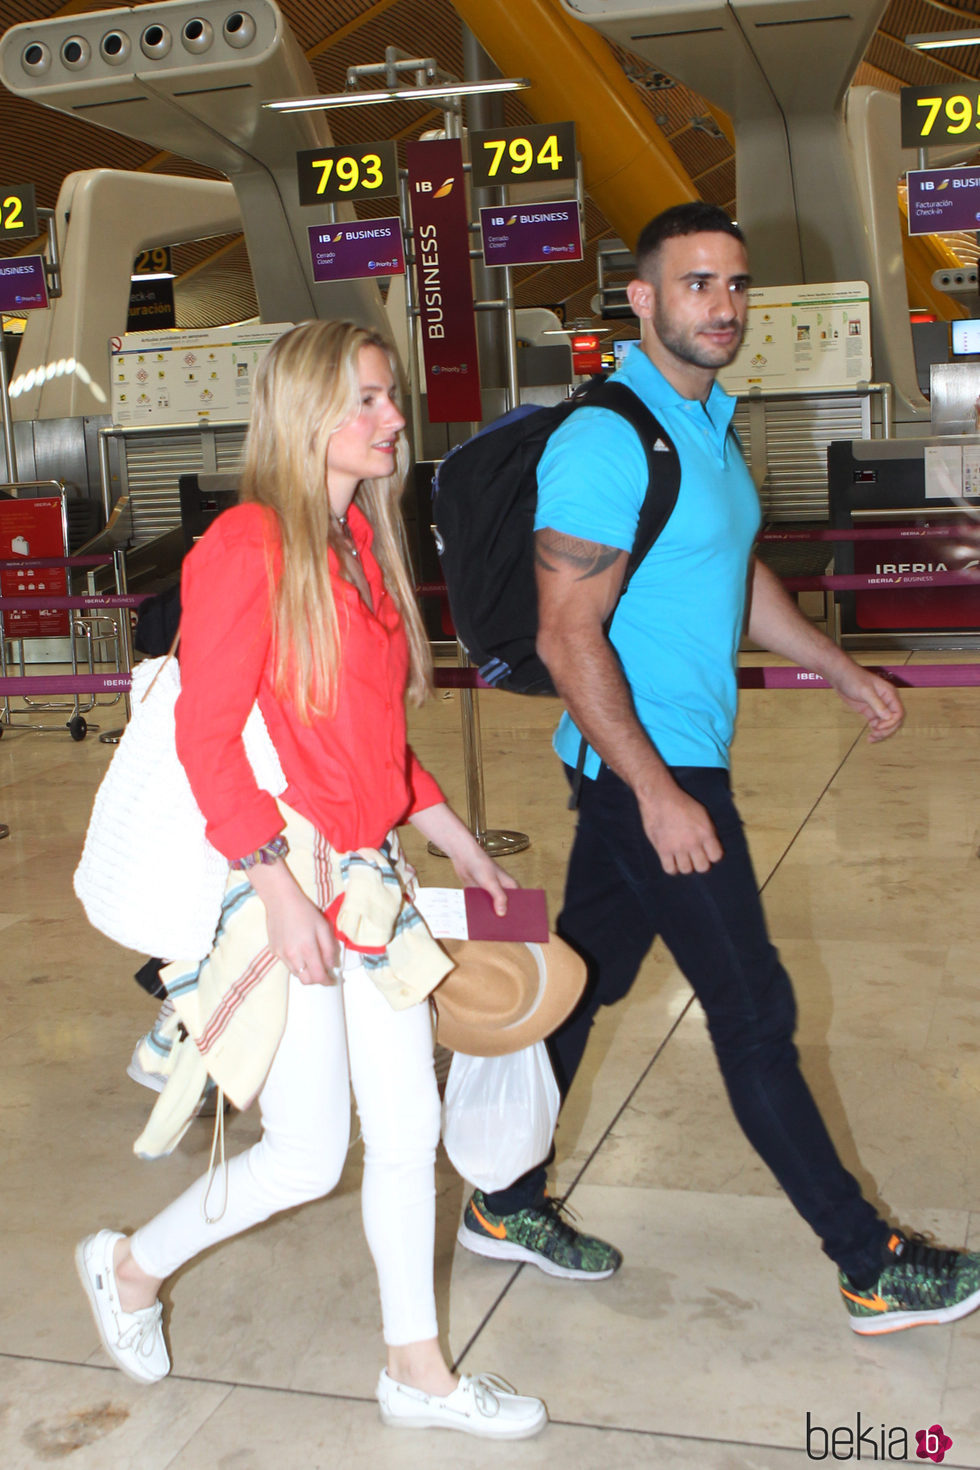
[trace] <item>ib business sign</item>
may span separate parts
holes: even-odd
[[[45,308],[49,305],[46,285],[45,260],[40,256],[16,256],[0,261],[0,312],[15,314],[33,309]]]
[[[578,205],[575,200],[528,206],[495,206],[479,210],[485,262],[488,266],[548,263],[582,259],[582,252]]]
[[[308,232],[314,279],[318,281],[330,281],[377,276],[390,276],[404,273],[404,253],[400,219],[393,217],[359,222],[308,227]]]
[[[460,140],[409,141],[405,149],[414,227],[415,264],[426,380],[428,418],[432,423],[480,421],[482,414],[470,255],[469,220]]]
[[[908,172],[908,226],[910,235],[933,234],[942,232],[963,230],[976,231],[980,228],[980,168],[976,167],[912,171]]]

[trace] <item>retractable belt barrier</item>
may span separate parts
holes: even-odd
[[[786,577],[780,579],[787,591],[869,591],[881,588],[914,589],[980,585],[980,571],[968,568],[957,571],[915,571],[875,574],[826,574],[814,577]],[[970,528],[947,526],[910,526],[864,527],[841,529],[820,528],[786,531],[767,530],[760,535],[759,541],[767,545],[805,542],[837,542],[923,540],[948,539],[956,534],[974,538],[980,550],[980,524]]]
[[[807,577],[781,577],[780,581],[787,591],[848,590],[871,590],[888,587],[917,588],[925,587],[980,586],[980,570],[941,572],[913,572],[877,575],[865,574],[829,574]],[[446,590],[444,584],[427,583],[416,586],[418,595],[443,596]],[[880,536],[876,539],[893,539]]]
[[[136,609],[153,594],[127,594],[82,594],[71,596],[45,596],[43,603],[43,610],[56,609],[96,610],[115,609]],[[38,598],[0,596],[0,611],[35,611],[39,606]]]
[[[846,529],[820,528],[783,531],[769,530],[760,533],[758,541],[766,544],[811,541],[844,541],[874,540],[933,539],[950,536],[951,528],[948,524],[941,526],[937,524],[887,527],[859,527]],[[980,538],[980,522],[973,533]]]
[[[130,693],[132,681],[131,673],[121,671],[113,674],[82,674],[18,675],[0,676],[0,695],[42,694],[57,693],[94,693],[107,692],[116,695]]]
[[[939,688],[974,687],[980,685],[980,664],[925,664],[921,665],[897,665],[865,666],[899,688]],[[796,666],[757,666],[740,668],[738,672],[738,684],[740,688],[784,689],[789,688],[831,688],[826,680],[810,671]]]
[[[963,571],[959,572],[912,572],[892,575],[830,574],[814,577],[780,578],[783,585],[788,591],[837,590],[871,590],[878,587],[980,586],[980,572]],[[109,608],[138,608],[151,594],[82,594],[75,596],[51,596],[44,599],[44,609],[76,609],[93,610]],[[0,611],[32,611],[38,608],[38,599],[0,597]],[[422,584],[415,589],[419,595],[441,595],[446,589],[439,584]]]
[[[471,665],[436,669],[433,682],[438,689],[460,689],[467,801],[469,824],[483,847],[497,855],[516,852],[529,845],[529,839],[522,833],[486,831],[479,721],[475,695],[476,690],[492,688]],[[980,570],[953,572],[910,572],[891,575],[842,574],[780,579],[788,591],[833,590],[874,590],[878,588],[974,586],[980,584]],[[129,671],[103,674],[0,676],[0,697],[27,693],[130,694],[132,677]],[[948,688],[980,686],[980,664],[875,665],[872,670],[899,688]],[[816,541],[925,540],[950,533],[950,527],[891,526],[884,528],[824,529],[763,532],[759,539],[765,543]],[[738,687],[745,689],[791,689],[831,687],[821,676],[801,667],[771,665],[739,668]],[[117,594],[46,598],[45,605],[55,609],[134,609],[146,600],[146,594]],[[113,557],[96,556],[39,560],[36,565],[102,565]],[[37,600],[0,596],[0,612],[37,608]],[[447,596],[443,582],[428,582],[415,586],[418,596]],[[0,569],[17,568],[18,563],[0,562]]]
[[[959,586],[980,587],[980,571],[973,570],[938,572],[909,572],[890,574],[829,574],[807,577],[789,577],[779,578],[786,591],[840,590],[845,591],[860,590],[864,591],[900,587],[904,589]]]
[[[81,555],[59,558],[54,557],[22,558],[14,560],[0,560],[0,570],[22,570],[25,565],[32,567],[51,568],[112,565],[113,561],[113,553]]]
[[[95,693],[106,692],[117,694],[130,692],[132,680],[131,673],[121,672],[112,674],[98,674],[0,677],[0,695],[22,693],[27,688],[38,693],[55,692]],[[980,663],[973,664],[867,665],[868,669],[900,688],[951,688],[980,686]],[[767,665],[739,668],[737,676],[739,688],[750,689],[830,688],[828,681],[803,667]],[[482,690],[493,689],[473,667],[439,668],[434,673],[434,687],[445,689]]]
[[[980,664],[930,664],[926,665],[900,665],[866,666],[898,687],[968,687],[980,685]],[[773,666],[741,667],[737,672],[738,687],[775,689],[794,688],[830,688],[829,682],[801,666]],[[494,687],[482,679],[475,668],[449,668],[435,670],[434,683],[439,688],[489,689]]]

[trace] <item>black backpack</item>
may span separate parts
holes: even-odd
[[[432,482],[436,539],[454,626],[471,659],[487,683],[515,693],[552,695],[556,693],[549,674],[536,652],[537,602],[534,562],[533,527],[537,496],[537,465],[552,432],[579,406],[606,407],[627,420],[638,434],[648,457],[648,485],[620,595],[666,524],[674,508],[680,485],[680,462],[674,444],[650,410],[625,384],[596,378],[556,407],[525,405],[497,419],[445,456]]]

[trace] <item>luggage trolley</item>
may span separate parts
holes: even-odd
[[[132,642],[121,621],[130,617],[127,607],[80,609],[63,606],[70,592],[68,567],[77,561],[112,564],[113,556],[69,558],[67,490],[63,480],[19,482],[0,487],[0,598],[18,603],[17,608],[0,607],[0,678],[15,672],[28,681],[25,643],[43,639],[67,639],[70,671],[63,674],[67,694],[79,672],[79,642],[84,647],[83,664],[89,674],[94,674],[97,649],[100,662],[111,661],[119,672]],[[26,693],[16,696],[20,706],[15,708],[7,691],[0,700],[0,736],[5,728],[45,731],[58,727],[31,719],[44,712],[69,712],[66,727],[73,741],[83,741],[89,729],[98,729],[84,718],[100,701],[95,693],[83,705],[76,688],[69,700],[38,699]],[[105,707],[117,703],[124,695],[116,694],[101,702]],[[12,644],[19,644],[17,655],[11,658]],[[45,679],[45,690],[51,690],[51,679]]]

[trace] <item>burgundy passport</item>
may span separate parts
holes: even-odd
[[[483,889],[468,887],[463,892],[470,940],[494,940],[548,942],[549,932],[545,890],[522,888],[507,891],[508,909],[506,916],[498,917],[494,911],[491,898]]]

